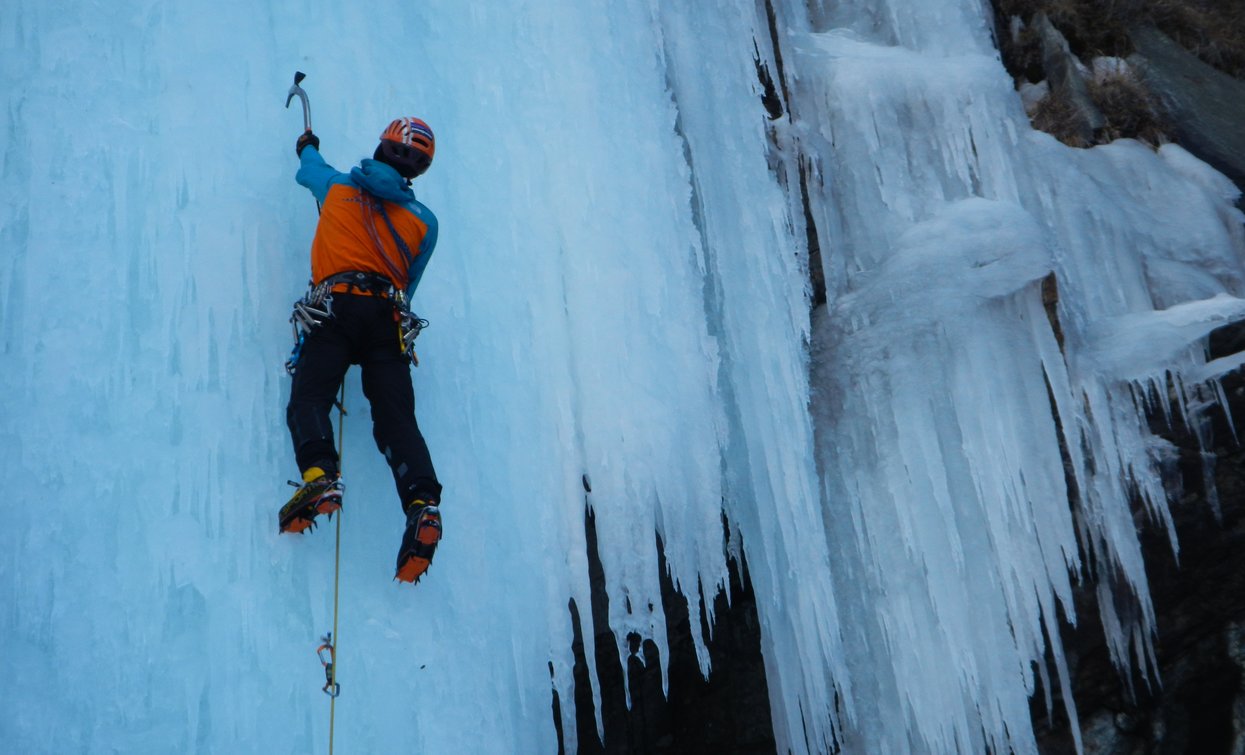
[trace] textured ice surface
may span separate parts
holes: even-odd
[[[872,14],[836,9],[811,16],[805,33],[796,35],[801,97],[795,97],[797,133],[814,162],[814,203],[830,300],[814,327],[815,403],[828,535],[856,706],[848,711],[848,750],[877,751],[1033,751],[1027,698],[1040,674],[1046,690],[1067,684],[1056,616],[1074,616],[1070,577],[1098,573],[1107,638],[1118,664],[1146,663],[1154,625],[1129,501],[1136,494],[1160,522],[1168,518],[1158,466],[1162,445],[1147,430],[1137,398],[1170,373],[1194,384],[1233,368],[1236,360],[1205,365],[1204,336],[1242,315],[1241,216],[1228,205],[1235,192],[1178,146],[1155,152],[1133,141],[1073,151],[1032,130],[990,43],[988,28],[961,3],[920,3],[930,26],[911,28],[915,3],[871,3]],[[1055,342],[1037,281],[1054,271],[1063,344]],[[1071,510],[1059,446],[1062,433],[1075,485]],[[962,44],[947,46],[928,32],[938,26]],[[1057,679],[1046,679],[1048,651]]]
[[[1054,626],[1085,566],[1113,576],[1103,622],[1118,662],[1147,655],[1153,625],[1128,496],[1138,494],[1161,523],[1167,508],[1141,406],[1173,375],[1182,412],[1202,405],[1200,386],[1240,361],[1204,362],[1204,334],[1243,315],[1242,229],[1232,184],[1182,149],[1124,142],[1076,152],[1031,129],[993,49],[983,5],[945,0],[774,2],[776,37],[754,2],[696,8],[649,2],[382,3],[84,3],[12,0],[0,7],[0,355],[0,435],[9,504],[0,534],[0,625],[11,692],[0,718],[0,740],[19,752],[326,752],[328,708],[314,646],[332,623],[332,530],[280,538],[274,516],[295,471],[284,425],[289,304],[304,286],[316,213],[293,179],[299,112],[281,107],[294,70],[302,69],[324,155],[341,169],[368,155],[382,126],[397,115],[423,116],[439,135],[436,164],[414,189],[441,219],[440,244],[415,303],[432,324],[419,341],[418,414],[445,486],[445,539],[432,572],[414,591],[390,583],[402,521],[355,373],[347,378],[337,741],[343,752],[555,752],[549,666],[569,749],[596,732],[574,731],[570,600],[592,637],[583,506],[593,506],[619,654],[634,630],[667,652],[658,578],[657,536],[677,585],[691,597],[726,584],[721,511],[729,515],[756,590],[779,751],[927,751],[1033,750],[1028,695],[1065,673]],[[830,301],[810,318],[801,181],[805,180]],[[779,75],[773,38],[783,54],[788,115],[767,121],[753,55]],[[1037,282],[1055,272],[1063,347],[1052,333]],[[1079,494],[1070,508],[1059,448],[1062,432]]]

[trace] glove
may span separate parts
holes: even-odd
[[[301,158],[301,153],[305,147],[312,146],[318,150],[320,145],[320,139],[311,131],[309,130],[300,135],[296,143],[296,154]]]

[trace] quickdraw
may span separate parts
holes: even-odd
[[[327,280],[318,285],[310,287],[303,297],[294,303],[289,321],[291,323],[295,343],[290,356],[285,362],[286,372],[292,376],[295,372],[307,334],[333,316],[332,307],[331,283]]]
[[[317,655],[325,670],[326,682],[322,690],[332,698],[336,698],[340,693],[340,685],[336,682],[335,673],[335,648],[332,642],[332,632],[321,637],[322,644],[317,649]]]
[[[416,367],[419,363],[414,347],[415,340],[422,331],[429,324],[427,320],[420,318],[411,311],[402,291],[396,289],[394,293],[395,317],[398,322],[400,347],[401,351],[407,355]]]

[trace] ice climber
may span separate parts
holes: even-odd
[[[329,415],[349,365],[360,364],[363,392],[370,402],[375,442],[391,468],[406,522],[397,560],[396,579],[415,583],[427,570],[442,532],[439,506],[441,491],[428,448],[416,422],[410,366],[414,358],[412,344],[422,322],[411,313],[406,302],[417,286],[437,241],[437,221],[432,212],[415,198],[409,183],[428,169],[434,155],[435,139],[430,127],[417,117],[396,119],[384,130],[372,159],[365,159],[348,173],[338,172],[319,155],[319,138],[309,129],[297,139],[296,150],[301,164],[295,180],[310,191],[323,207],[311,248],[312,288],[294,308],[300,338],[289,366],[294,375],[286,418],[303,484],[279,512],[280,532],[301,532],[312,526],[318,514],[330,515],[341,508],[343,488]]]

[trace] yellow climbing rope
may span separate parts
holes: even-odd
[[[341,523],[344,507],[337,511],[337,521],[335,539],[334,587],[333,608],[333,630],[326,638],[331,662],[326,664],[326,673],[327,681],[324,689],[330,696],[329,755],[333,754],[335,718],[335,706],[340,690],[337,680],[336,648],[338,628],[339,604]],[[340,475],[342,468],[345,408],[344,403],[345,383],[344,376],[338,402],[339,414],[338,441],[338,469]]]

